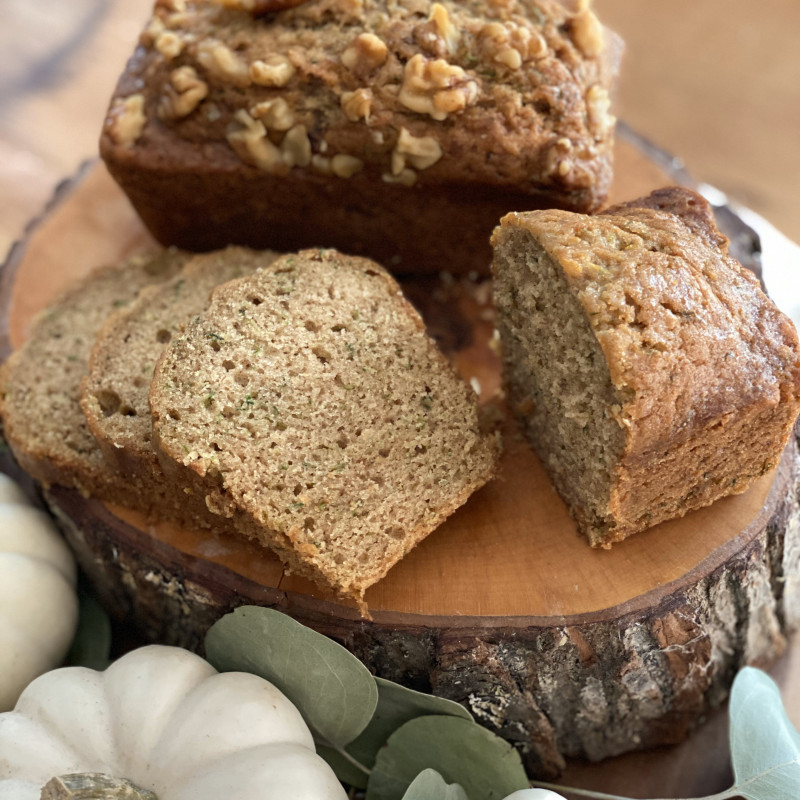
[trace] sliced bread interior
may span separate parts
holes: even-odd
[[[151,421],[148,396],[154,366],[166,344],[178,333],[183,322],[203,310],[214,287],[269,264],[278,255],[270,251],[255,251],[237,246],[197,256],[186,263],[181,272],[161,284],[145,287],[131,304],[108,318],[98,334],[89,361],[89,370],[82,383],[81,405],[90,429],[97,440],[108,463],[121,472],[137,476],[136,489],[151,498],[163,493],[166,502],[162,512],[171,517],[206,527],[212,522],[203,502],[198,508],[184,493],[164,492],[164,477],[151,445]]]
[[[495,474],[496,441],[479,429],[476,399],[426,334],[423,323],[394,280],[375,263],[328,250],[311,250],[283,257],[248,277],[225,284],[213,292],[211,304],[168,344],[155,370],[150,396],[155,442],[169,475],[189,491],[202,493],[210,507],[231,516],[240,531],[276,551],[291,569],[360,602],[366,589]]]
[[[71,287],[33,322],[28,341],[9,358],[0,371],[0,409],[5,437],[22,468],[45,485],[58,484],[106,498],[117,495],[124,496],[129,479],[109,468],[95,439],[89,429],[80,407],[80,383],[87,371],[89,357],[96,333],[110,314],[131,302],[144,286],[164,281],[177,273],[188,257],[182,252],[168,249],[156,255],[136,257],[120,265],[101,268]]]

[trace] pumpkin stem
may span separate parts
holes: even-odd
[[[157,796],[151,791],[137,787],[130,781],[98,773],[82,773],[59,776],[53,778],[43,787],[39,800],[158,800]]]

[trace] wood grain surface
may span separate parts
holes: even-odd
[[[742,0],[676,0],[662,4],[635,4],[627,0],[595,0],[596,11],[627,40],[627,55],[617,105],[618,114],[662,147],[680,155],[696,178],[713,183],[760,212],[794,238],[800,240],[800,147],[800,61],[796,48],[796,34],[800,27],[800,5],[793,0],[764,0],[755,8]],[[0,252],[18,238],[27,220],[41,209],[57,183],[96,151],[96,139],[108,96],[152,3],[148,0],[74,0],[69,3],[32,4],[26,0],[4,0],[0,33]],[[568,778],[578,785],[646,797],[674,797],[679,792],[699,794],[720,790],[728,780],[724,717],[719,717],[684,746],[670,751],[634,755],[596,766],[572,765]],[[776,670],[791,717],[800,724],[800,647],[794,646]]]

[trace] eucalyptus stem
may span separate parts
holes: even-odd
[[[347,761],[367,776],[371,775],[372,770],[363,764],[354,757],[341,746],[332,744],[323,737],[315,733],[314,738],[316,743],[335,751]]]
[[[541,788],[559,792],[567,792],[582,797],[592,798],[595,800],[632,800],[634,799],[623,796],[570,787],[562,785],[536,781],[530,784],[535,788]],[[728,790],[699,798],[680,799],[663,798],[659,800],[726,800],[737,797],[738,787],[735,786]]]

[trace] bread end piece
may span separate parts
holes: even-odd
[[[512,409],[582,531],[594,547],[605,547],[665,520],[681,516],[726,495],[739,493],[777,464],[800,408],[800,355],[795,327],[762,292],[755,277],[727,255],[727,240],[717,230],[705,199],[685,189],[669,188],[592,217],[557,210],[506,215],[493,235],[495,295],[509,398]]]

